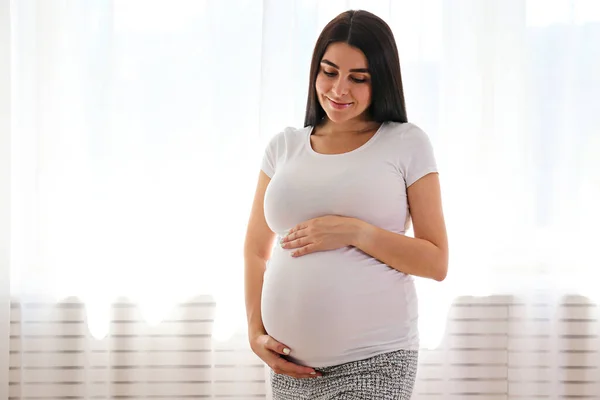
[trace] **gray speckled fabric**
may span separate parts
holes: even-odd
[[[271,383],[273,395],[273,400],[410,400],[416,376],[418,357],[418,351],[408,350],[400,350],[383,354],[367,359],[330,367],[316,368],[324,375],[316,378],[300,379],[271,372]]]

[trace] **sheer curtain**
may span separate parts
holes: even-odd
[[[16,399],[32,396],[149,396],[169,398],[198,395],[249,398],[265,396],[264,372],[245,346],[241,248],[260,160],[266,140],[285,127],[302,125],[311,48],[324,24],[346,8],[362,8],[378,14],[392,26],[400,51],[409,118],[431,135],[439,162],[451,248],[450,276],[443,284],[419,281],[424,354],[417,396],[423,399],[481,396],[487,400],[521,396],[595,393],[598,383],[570,390],[564,382],[589,381],[589,376],[564,378],[563,353],[576,354],[597,344],[596,277],[600,192],[600,125],[598,121],[600,4],[592,0],[533,0],[319,1],[181,0],[45,1],[21,0],[2,5],[12,28],[0,31],[0,46],[10,58],[0,68],[1,80],[10,79],[11,101],[2,93],[0,116],[10,114],[8,135],[4,131],[2,144],[10,145],[9,162],[2,160],[1,194],[10,198],[10,225],[2,225],[3,259],[10,254],[10,325],[0,320],[0,329],[9,330],[9,395]],[[594,340],[564,349],[561,340],[573,330]],[[450,344],[456,337],[494,342],[479,353],[467,344]],[[562,313],[569,304],[585,304],[586,317]],[[461,369],[460,378],[432,371],[439,366]],[[594,365],[598,358],[573,361],[573,369]],[[463,367],[487,363],[485,376]],[[427,354],[442,358],[433,363]]]
[[[9,281],[10,213],[10,196],[9,192],[10,180],[10,93],[10,16],[8,7],[0,3],[0,398],[8,398],[9,355],[9,335],[10,285]]]

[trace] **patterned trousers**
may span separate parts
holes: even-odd
[[[315,368],[324,375],[316,378],[306,378],[300,379],[271,372],[271,384],[273,395],[273,400],[410,400],[415,380],[418,360],[418,351],[406,350],[400,350],[383,354],[367,359],[330,367]]]

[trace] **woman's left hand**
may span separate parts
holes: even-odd
[[[294,227],[281,241],[281,246],[285,249],[293,250],[292,256],[297,257],[316,252],[321,251],[333,250],[354,245],[359,229],[359,221],[353,218],[331,215],[329,215],[309,220]]]

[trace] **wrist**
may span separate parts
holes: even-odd
[[[249,326],[248,331],[248,337],[250,341],[258,337],[266,334],[266,329],[265,331],[264,326],[260,325],[262,326]]]
[[[351,236],[350,245],[360,249],[367,238],[370,234],[372,226],[364,221],[357,219],[351,219]]]

